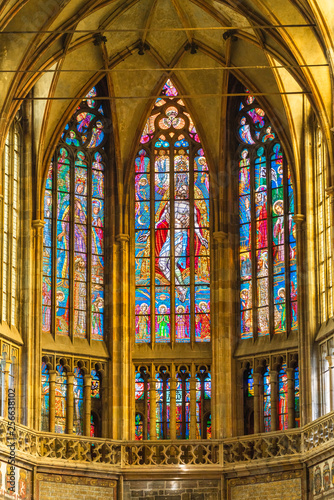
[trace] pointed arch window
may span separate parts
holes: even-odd
[[[54,154],[47,176],[44,205],[43,294],[43,331],[55,334],[103,341],[104,281],[104,172],[107,161],[105,148],[106,140],[106,120],[104,110],[100,100],[93,99],[99,94],[97,88],[93,87],[67,124]]]
[[[241,315],[240,322],[241,338],[244,339],[289,332],[297,329],[297,284],[296,261],[296,237],[294,217],[294,197],[289,168],[284,157],[281,145],[264,111],[259,106],[252,95],[247,95],[240,104],[237,120],[237,136],[240,144],[238,150],[239,180],[240,267],[240,303]]]
[[[210,341],[210,244],[209,221],[209,173],[203,148],[191,117],[172,82],[168,80],[164,86],[160,97],[156,100],[141,137],[141,143],[135,162],[135,264],[136,290],[135,304],[136,342],[168,343],[180,342],[189,343]]]

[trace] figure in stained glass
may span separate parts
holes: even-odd
[[[90,333],[95,340],[103,340],[103,292],[104,270],[103,247],[104,225],[104,176],[105,152],[102,143],[104,139],[103,124],[105,119],[102,105],[92,114],[91,109],[97,107],[94,98],[98,92],[94,86],[79,106],[66,126],[49,169],[44,202],[44,214],[46,221],[44,230],[43,271],[43,331],[51,331],[51,323],[58,334],[84,338]],[[91,303],[91,319],[92,331],[87,333],[87,291],[92,290]],[[55,235],[52,230],[54,219],[56,228]],[[91,241],[91,248],[87,249],[87,241]],[[56,242],[56,252],[50,252]],[[56,291],[52,294],[52,287],[56,287]],[[88,213],[92,215],[88,221]],[[94,147],[94,152],[89,150]]]

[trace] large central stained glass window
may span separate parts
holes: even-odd
[[[241,337],[243,339],[290,332],[297,329],[297,283],[296,260],[296,229],[294,219],[294,196],[289,168],[284,157],[281,145],[265,113],[252,95],[247,95],[240,104],[237,120],[237,137],[240,144],[238,149],[239,183],[240,274]]]
[[[203,148],[191,117],[172,82],[168,80],[164,86],[160,96],[156,101],[144,128],[135,162],[135,264],[136,286],[135,311],[136,319],[136,343],[205,342],[210,341],[210,249],[209,216],[209,175],[207,163]]]
[[[67,124],[54,154],[48,173],[44,201],[43,292],[43,331],[55,334],[103,341],[104,281],[104,171],[106,163],[105,145],[106,141],[106,119],[100,100],[94,99],[97,95],[97,88],[93,87]]]

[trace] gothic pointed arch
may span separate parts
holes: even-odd
[[[136,343],[189,343],[210,341],[210,241],[209,172],[202,144],[190,114],[185,104],[171,80],[167,80],[162,90],[161,95],[155,102],[140,139],[140,145],[135,161],[135,260],[136,294],[135,303],[136,331],[135,335]]]

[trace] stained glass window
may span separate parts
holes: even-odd
[[[296,262],[296,234],[294,217],[294,197],[289,168],[286,163],[281,145],[264,112],[257,103],[253,96],[247,95],[240,105],[237,121],[237,136],[240,144],[238,150],[239,178],[240,265],[240,315],[241,335],[243,339],[287,332],[297,329],[297,285]]]
[[[254,388],[253,369],[249,367],[244,373],[244,431],[245,435],[252,434],[254,431]]]
[[[178,342],[182,343],[210,341],[210,253],[209,210],[209,173],[204,151],[192,119],[172,82],[168,80],[164,86],[160,97],[156,100],[141,137],[139,150],[135,160],[135,256],[136,295],[135,302],[136,343],[149,342],[155,343]]]
[[[84,394],[84,379],[83,374],[80,368],[76,367],[74,371],[74,380],[73,384],[74,398],[73,400],[74,404],[74,416],[73,421],[74,433],[78,435],[83,435],[83,416]]]
[[[149,376],[145,369],[141,369],[140,371],[136,373],[135,382],[135,407],[136,411],[135,434],[135,439],[139,439],[139,435],[142,436],[140,439],[148,439],[150,435],[150,391]]]
[[[264,415],[264,428],[265,432],[270,432],[271,428],[271,392],[270,379],[269,370],[267,366],[266,370],[263,375],[263,393]]]
[[[91,384],[91,397],[95,399],[99,399],[101,396],[100,391],[100,387],[101,383],[100,378],[98,373],[94,368],[91,372],[92,381]]]
[[[43,282],[43,331],[67,336],[99,340],[103,340],[104,282],[104,173],[107,162],[105,148],[107,123],[101,101],[93,99],[99,92],[95,87],[87,94],[87,98],[82,102],[66,126],[55,152],[48,173],[44,201],[44,221]]]
[[[278,374],[278,430],[284,430],[288,428],[288,383],[286,371],[285,372],[286,364],[281,369]]]
[[[176,378],[176,435],[177,439],[189,439],[190,423],[190,375],[186,369],[181,369]]]
[[[196,438],[202,437],[203,439],[207,439],[211,438],[211,374],[206,371],[206,369],[200,369],[196,376]]]
[[[136,413],[135,418],[135,440],[143,440],[143,417],[140,413]]]
[[[46,363],[43,360],[42,365],[42,371],[41,382],[42,386],[41,399],[41,430],[48,432],[49,430],[49,393],[50,389],[49,380],[49,371]]]
[[[156,406],[156,431],[157,439],[168,439],[170,436],[170,377],[168,372],[164,368],[161,372],[156,374],[156,397],[157,401]]]
[[[66,371],[62,365],[58,365],[56,368],[55,396],[55,433],[66,433],[66,404],[67,388],[67,384]]]
[[[21,153],[21,130],[15,121],[8,134],[5,142],[3,162],[3,175],[2,179],[3,191],[3,236],[2,243],[3,247],[2,266],[2,321],[12,325],[16,325],[16,298],[17,276],[17,244],[19,232],[19,176]]]
[[[299,369],[297,366],[294,370],[294,397],[295,417],[295,427],[300,427],[300,409],[299,388]]]

